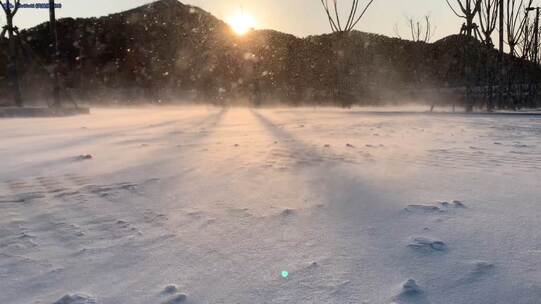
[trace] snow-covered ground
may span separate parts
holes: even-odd
[[[57,303],[140,304],[159,303],[477,303],[541,304],[541,116],[486,116],[368,113],[357,110],[321,109],[266,109],[186,107],[180,108],[96,109],[91,116],[38,119],[0,119],[0,304]]]

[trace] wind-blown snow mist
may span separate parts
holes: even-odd
[[[488,116],[428,115],[421,113],[371,112],[338,109],[286,108],[264,109],[197,107],[163,108],[95,109],[90,116],[48,119],[1,119],[0,180],[0,303],[35,303],[316,303],[535,303],[541,297],[540,240],[535,233],[541,211],[538,202],[541,159],[539,140],[541,121],[537,116]]]

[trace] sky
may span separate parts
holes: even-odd
[[[225,20],[230,16],[241,10],[246,14],[251,16],[256,20],[258,29],[272,29],[296,35],[301,37],[329,32],[330,28],[327,22],[319,0],[184,0],[183,3],[198,6],[210,12],[218,18]],[[408,28],[406,18],[420,19],[429,14],[436,29],[434,40],[458,32],[462,21],[453,15],[443,0],[375,0],[374,4],[356,28],[360,30],[392,36],[396,36],[396,27],[404,38],[407,38]],[[153,1],[147,0],[57,0],[63,7],[57,11],[58,17],[85,17],[102,16],[132,8]],[[48,11],[43,9],[20,9],[19,13],[15,18],[15,24],[21,28],[27,28],[48,20]],[[21,3],[40,3],[47,2],[47,0],[22,0]],[[345,14],[350,0],[341,0]],[[0,22],[4,23],[6,19],[2,16]]]

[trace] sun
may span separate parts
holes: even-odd
[[[254,28],[256,26],[256,22],[254,18],[251,16],[241,11],[239,11],[228,18],[227,17],[227,22],[231,27],[235,33],[239,35],[243,35]]]

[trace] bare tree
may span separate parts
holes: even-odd
[[[467,21],[463,24],[461,32],[466,35],[470,37],[478,34],[478,27],[474,22],[475,18],[481,9],[481,4],[482,0],[456,0],[457,4],[458,2],[459,9],[457,9],[447,0],[446,2],[455,15],[466,20]]]
[[[460,32],[463,35],[480,39],[488,47],[494,47],[492,36],[496,29],[498,20],[503,21],[503,12],[499,7],[503,6],[502,0],[445,0],[448,6],[455,15],[465,21],[462,25]],[[474,81],[472,73],[475,58],[472,56],[468,43],[463,45],[464,52],[463,73],[465,80],[465,101],[466,111],[470,113],[473,109],[472,94],[472,86]],[[487,84],[490,89],[487,93],[487,109],[491,112],[492,106],[492,80],[487,77]],[[489,69],[489,58],[488,54],[485,65],[487,75],[490,74]],[[504,26],[500,26],[500,37],[503,37],[503,27]],[[500,38],[500,47],[503,51],[503,38]],[[477,17],[479,18],[480,27],[474,22]],[[455,3],[454,6],[451,2]],[[503,56],[501,58],[503,62]]]
[[[529,14],[530,12],[534,12],[535,16],[533,24],[532,35],[533,44],[532,55],[531,59],[535,64],[539,64],[539,55],[540,45],[539,32],[540,28],[539,26],[539,22],[541,15],[541,7],[535,7],[531,6],[531,2],[529,6],[525,8],[526,12],[526,14],[525,19],[529,19]],[[526,37],[523,38],[526,39]]]
[[[505,17],[506,43],[509,48],[509,54],[515,57],[521,57],[520,52],[525,51],[531,53],[528,44],[530,28],[529,27],[529,18],[526,9],[532,5],[533,0],[505,0],[506,7]],[[527,81],[524,70],[513,64],[508,62],[506,70],[507,94],[507,101],[505,106],[510,108],[516,110],[521,102],[524,95],[523,86]],[[529,95],[530,87],[528,85],[527,95]]]
[[[407,25],[409,29],[409,35],[411,36],[411,40],[415,42],[422,42],[429,43],[431,40],[435,31],[435,27],[432,25],[429,14],[423,18],[423,21],[416,21],[412,18],[406,17]],[[399,29],[398,25],[395,25],[394,31],[398,38],[403,39]]]
[[[345,35],[339,35],[337,39],[333,42],[333,50],[335,57],[334,65],[335,71],[331,76],[334,86],[331,93],[337,101],[341,102],[342,106],[347,107],[351,105],[353,100],[352,89],[352,79],[350,75],[351,58],[358,50],[348,45],[347,39],[343,39]],[[331,28],[332,32],[342,34],[351,32],[361,20],[375,0],[352,0],[347,20],[341,19],[341,11],[339,8],[338,0],[320,0]]]
[[[456,9],[448,0],[446,2],[449,7],[456,16],[465,20],[462,26],[460,33],[469,37],[473,37],[480,38],[481,34],[477,25],[474,21],[481,9],[481,4],[482,0],[456,0],[456,4],[457,2],[460,9]],[[465,57],[463,64],[463,74],[465,78],[465,85],[466,89],[464,97],[466,112],[472,112],[474,104],[471,97],[472,93],[472,85],[474,81],[473,76],[472,69],[474,58],[472,58],[469,48],[469,42],[463,45]]]
[[[478,13],[481,34],[480,35],[481,40],[487,49],[491,50],[494,46],[492,36],[496,28],[498,19],[499,7],[499,0],[481,0],[481,8],[479,14]],[[491,72],[491,68],[493,65],[491,52],[486,52],[484,64],[485,86],[484,95],[488,112],[492,111],[493,105],[494,104],[493,99],[494,92],[493,90],[494,76]]]
[[[10,0],[0,1],[0,5],[4,11],[6,17],[6,21],[7,25],[3,29],[1,38],[5,38],[5,34],[7,33],[9,42],[9,49],[8,70],[9,84],[12,89],[14,101],[16,106],[22,106],[22,99],[21,95],[19,82],[18,78],[17,63],[17,45],[15,40],[18,30],[13,24],[13,19],[17,12],[20,6],[20,0],[14,0],[14,4],[10,3]]]
[[[369,8],[375,0],[370,0],[365,4],[363,9],[359,11],[360,5],[360,0],[353,0],[351,4],[351,9],[350,9],[348,18],[345,24],[343,24],[340,15],[338,0],[321,0],[324,10],[326,14],[332,31],[335,32],[349,32],[353,30],[363,17]]]
[[[528,0],[528,5],[524,5],[525,1],[523,0],[518,1],[514,0],[507,0],[506,21],[507,41],[506,41],[509,47],[509,51],[512,56],[518,56],[516,47],[524,38],[524,28],[528,19],[527,14],[522,12],[527,8],[531,6],[534,0]]]
[[[482,36],[483,43],[490,48],[494,47],[492,36],[496,28],[497,23],[498,19],[499,6],[498,5],[500,0],[481,0],[481,7],[479,16],[479,20]]]
[[[428,43],[431,39],[433,34],[433,30],[432,25],[430,19],[430,15],[429,17],[428,15],[424,17],[424,25],[422,25],[420,21],[414,22],[413,19],[409,19],[410,30],[413,42],[414,41],[419,42],[423,42]]]
[[[533,60],[532,56],[534,47],[534,34],[535,36],[534,25],[530,19],[529,15],[526,13],[524,25],[522,30],[523,34],[522,35],[522,39],[518,42],[517,47],[518,47],[517,51],[516,51],[520,58],[524,60]]]

